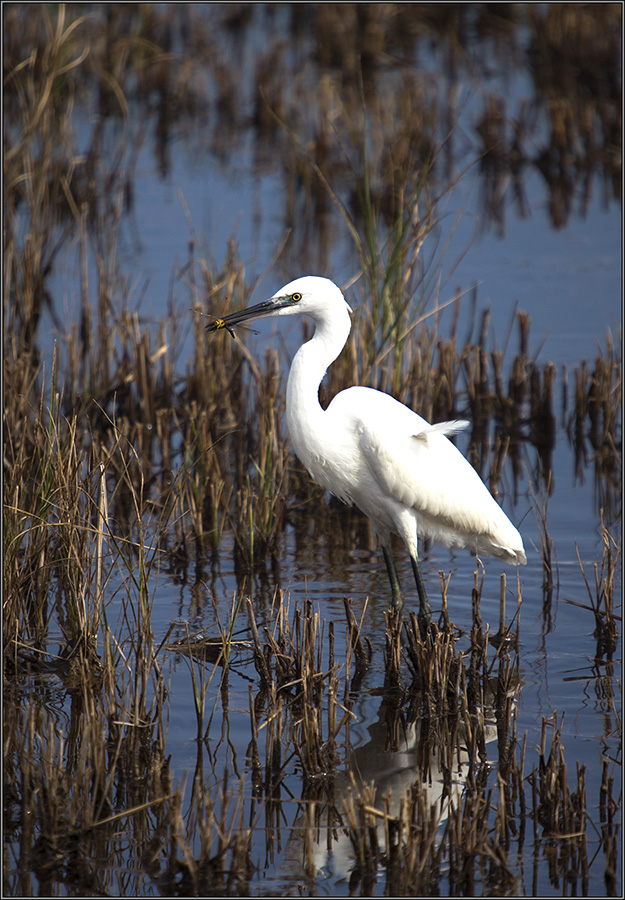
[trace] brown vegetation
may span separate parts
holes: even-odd
[[[363,780],[338,781],[354,759],[350,736],[354,700],[364,689],[374,645],[348,605],[347,645],[335,648],[335,626],[310,604],[292,610],[276,575],[287,523],[307,546],[306,518],[327,529],[328,503],[291,456],[283,422],[283,359],[272,348],[259,363],[239,340],[209,338],[204,317],[245,304],[252,289],[233,246],[220,272],[194,238],[186,271],[194,350],[183,372],[177,356],[184,325],[175,309],[150,328],[140,317],[119,258],[122,223],[132,208],[134,170],[144,131],[152,136],[162,172],[168,171],[171,133],[177,127],[219,155],[241,132],[239,89],[211,28],[196,20],[195,8],[115,5],[95,9],[17,4],[5,6],[4,453],[4,893],[19,896],[59,892],[247,895],[259,864],[253,834],[262,833],[269,859],[288,825],[305,849],[306,877],[314,882],[316,836],[322,814],[353,848],[352,890],[368,894],[383,872],[388,893],[430,893],[517,892],[527,826],[533,827],[533,879],[546,852],[550,881],[584,893],[590,866],[604,865],[607,893],[617,893],[618,798],[604,757],[599,825],[590,821],[582,766],[569,787],[560,724],[546,722],[537,762],[526,776],[526,739],[517,737],[515,703],[521,683],[514,630],[502,619],[496,637],[480,621],[478,573],[470,590],[474,625],[465,649],[446,613],[425,643],[412,617],[403,622],[388,614],[380,711],[384,751],[397,751],[410,734],[419,777],[438,767],[447,800],[432,812],[422,778],[383,796]],[[363,278],[353,290],[365,300],[344,354],[328,375],[327,394],[356,381],[387,390],[434,421],[466,415],[474,422],[469,456],[496,495],[506,468],[516,493],[525,452],[537,460],[536,487],[547,497],[557,424],[555,367],[530,358],[530,317],[517,312],[518,347],[505,353],[488,346],[486,317],[474,341],[439,331],[437,319],[423,319],[424,306],[441,302],[420,251],[436,219],[436,196],[449,182],[454,109],[441,113],[407,64],[390,109],[375,88],[389,49],[408,59],[423,28],[439,48],[449,44],[453,66],[465,65],[461,47],[468,27],[500,35],[503,59],[514,49],[521,6],[465,11],[463,5],[317,4],[290,8],[291,34],[311,33],[321,74],[317,113],[304,120],[295,111],[312,107],[279,42],[256,60],[259,88],[251,101],[259,167],[279,166],[287,173],[286,220],[313,198],[316,227],[336,208],[353,239]],[[482,164],[522,181],[523,166],[543,166],[551,192],[554,221],[563,221],[576,183],[596,167],[616,190],[620,106],[602,60],[613,50],[615,5],[566,5],[526,13],[535,57],[553,142],[534,159],[492,103],[480,126]],[[611,522],[619,513],[621,380],[618,347],[610,338],[593,365],[578,367],[571,404],[563,382],[562,416],[581,471],[592,448],[599,505]],[[202,585],[227,538],[232,537],[238,590],[219,635],[156,636],[151,622],[158,573]],[[224,704],[230,667],[242,656],[257,672],[249,690],[251,787],[228,771],[210,788],[202,770],[211,723],[206,701],[218,684]],[[616,719],[613,659],[618,639],[618,549],[605,528],[603,558],[587,582],[608,713]],[[176,654],[188,664],[196,713],[198,760],[192,783],[180,784],[167,756],[171,661]],[[50,294],[51,275],[71,245],[77,261],[78,319],[61,322],[61,299]],[[251,6],[217,6],[221,32],[244,41]],[[89,96],[99,115],[84,147],[78,147],[73,113]],[[55,321],[60,336],[52,359],[45,355],[40,327],[44,315]],[[554,570],[545,504],[542,517],[546,599]],[[497,732],[496,789],[488,778],[488,724]],[[300,818],[295,825],[283,784],[296,772]],[[339,527],[327,542],[328,566],[350,537]],[[588,83],[606,77],[603,105],[588,100]],[[68,703],[62,712],[49,701],[50,685],[62,685]],[[558,43],[555,20],[561,16],[578,42]],[[593,823],[601,837],[590,859],[587,834]],[[461,766],[466,790],[457,795],[452,773]],[[554,43],[562,64],[544,72]],[[257,604],[248,599],[263,578],[266,589]],[[442,147],[438,131],[442,119],[451,125]],[[354,529],[363,527],[356,514],[344,513]],[[340,123],[343,142],[336,142],[331,121]],[[607,46],[596,42],[598,15]],[[250,625],[238,639],[243,609]],[[310,236],[301,228],[295,253]],[[409,115],[417,94],[421,116]],[[443,609],[449,581],[441,576]]]

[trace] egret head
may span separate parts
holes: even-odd
[[[223,328],[227,329],[252,319],[276,315],[290,315],[294,314],[307,315],[318,321],[326,321],[339,314],[344,314],[346,310],[351,313],[351,307],[347,304],[341,291],[330,279],[317,276],[304,276],[290,282],[279,290],[273,297],[256,305],[231,314],[208,325],[208,331],[215,331]]]
[[[338,308],[342,309],[347,307],[348,311],[352,312],[351,308],[346,302],[342,292],[332,281],[324,277],[316,276],[304,276],[290,282],[278,291],[268,303],[275,302],[277,306],[277,314],[283,315],[297,313],[310,315],[314,317],[327,315]]]

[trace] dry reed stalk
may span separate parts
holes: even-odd
[[[615,540],[609,532],[602,520],[601,528],[603,544],[602,563],[594,563],[594,591],[591,587],[577,550],[578,561],[589,597],[591,609],[595,619],[595,628],[594,635],[597,641],[597,658],[605,657],[611,660],[619,641],[618,623],[622,619],[614,613],[614,602],[618,579],[620,550]],[[568,600],[567,602],[588,609],[584,605]]]

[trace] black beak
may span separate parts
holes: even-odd
[[[226,329],[232,334],[231,328],[253,319],[270,316],[280,309],[290,304],[283,298],[273,298],[247,308],[233,313],[222,318],[217,318],[206,326],[208,332],[214,332],[222,329]]]

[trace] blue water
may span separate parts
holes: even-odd
[[[459,333],[463,335],[473,321],[468,292],[477,284],[478,311],[491,309],[491,346],[504,347],[515,307],[531,315],[530,352],[541,363],[552,361],[571,370],[584,358],[592,362],[609,329],[618,343],[621,320],[621,214],[617,204],[605,202],[601,183],[593,182],[589,204],[582,216],[580,197],[566,226],[554,231],[548,218],[546,189],[537,174],[525,176],[528,216],[519,218],[510,203],[502,233],[483,222],[475,173],[470,171],[445,202],[441,226],[425,243],[424,254],[433,256],[450,241],[441,265],[439,304],[451,298],[458,287],[466,293],[461,306]],[[564,712],[563,738],[571,773],[577,762],[587,765],[587,798],[596,819],[602,748],[613,758],[620,758],[618,725],[600,693],[592,612],[566,602],[589,603],[577,556],[578,552],[590,583],[602,550],[598,504],[591,466],[582,481],[575,477],[574,458],[565,434],[559,429],[553,459],[553,495],[542,499],[534,478],[537,462],[534,448],[524,450],[525,469],[514,504],[510,471],[504,471],[504,509],[523,534],[529,564],[519,572],[522,591],[520,662],[524,685],[518,703],[518,733],[528,732],[527,767],[535,765],[542,717]],[[224,163],[207,157],[192,161],[181,145],[173,145],[171,173],[163,183],[148,146],[140,154],[131,222],[123,225],[121,251],[124,268],[132,273],[131,308],[136,301],[143,320],[157,322],[173,303],[180,323],[179,370],[187,367],[191,346],[187,261],[190,240],[217,270],[225,259],[228,239],[233,238],[249,284],[259,282],[251,302],[270,296],[286,281],[303,274],[322,274],[344,283],[357,272],[357,258],[340,221],[326,269],[304,273],[287,250],[276,266],[266,270],[285,233],[281,177],[255,172],[252,149],[243,142]],[[365,687],[377,684],[383,668],[384,611],[389,598],[386,574],[373,536],[367,546],[356,546],[331,574],[324,566],[323,534],[310,533],[310,551],[302,561],[292,532],[287,529],[281,555],[282,586],[294,602],[310,598],[325,620],[337,623],[336,648],[344,647],[343,595],[352,596],[357,619],[366,607],[364,631],[375,647],[373,666]],[[154,586],[152,625],[158,644],[173,620],[192,629],[216,629],[213,595],[223,624],[237,587],[227,534],[220,551],[220,577],[202,590],[203,607],[190,586],[179,586],[162,573]],[[249,739],[248,686],[256,677],[248,656],[235,660],[231,674],[228,715],[222,713],[217,674],[207,696],[207,715],[214,714],[209,740],[212,759],[204,766],[217,780],[223,770],[245,772]],[[176,779],[194,771],[198,752],[189,663],[172,655],[167,749]],[[423,555],[424,576],[436,608],[439,569],[453,574],[449,596],[450,613],[457,627],[470,629],[473,559],[433,546]],[[541,536],[532,489],[546,505],[548,528],[557,564],[549,631],[543,611]],[[67,323],[75,319],[79,290],[71,251],[53,279]],[[498,627],[500,564],[487,559],[481,612],[493,631]],[[362,718],[352,731],[354,743],[377,713],[377,702],[364,694],[357,710]],[[277,340],[275,323],[260,323],[258,336],[247,343],[259,359],[266,345]],[[292,323],[279,334],[291,351],[300,339],[299,323]],[[262,881],[263,889],[280,888],[281,863]],[[404,553],[397,558],[403,584],[411,585],[410,565]],[[109,622],[117,622],[116,584],[110,582]],[[452,311],[441,314],[439,333],[451,326]],[[291,772],[286,783],[296,793],[299,778]],[[508,569],[509,587],[514,589],[515,570]],[[516,350],[517,335],[512,333],[510,354]],[[598,878],[591,892],[603,889]]]
[[[543,613],[541,539],[529,483],[537,464],[533,448],[527,447],[518,501],[512,504],[511,472],[504,472],[504,509],[523,534],[529,564],[519,572],[522,589],[520,662],[523,687],[518,704],[518,734],[528,733],[527,770],[535,765],[542,717],[564,712],[563,738],[571,773],[577,763],[587,765],[586,785],[589,805],[597,804],[603,747],[617,755],[618,724],[599,694],[592,613],[565,602],[589,603],[576,555],[578,551],[592,584],[593,564],[601,558],[600,523],[592,469],[587,469],[583,483],[575,477],[573,455],[566,436],[560,429],[553,458],[554,490],[547,502],[549,534],[553,540],[557,569],[548,634]],[[491,346],[504,347],[515,306],[531,314],[530,355],[571,369],[585,358],[592,361],[609,328],[616,340],[620,321],[620,238],[618,210],[594,199],[585,218],[573,217],[566,228],[554,232],[544,214],[544,195],[536,178],[527,183],[533,215],[520,221],[509,214],[504,237],[477,229],[470,210],[456,228],[447,258],[464,255],[451,275],[442,272],[440,302],[452,296],[456,287],[478,286],[478,310],[491,309]],[[159,183],[146,155],[137,186],[135,217],[142,248],[132,262],[137,285],[148,283],[140,308],[141,317],[154,321],[165,314],[171,297],[180,314],[183,335],[189,316],[186,288],[177,274],[187,257],[190,228],[177,192],[182,191],[194,228],[218,265],[223,258],[227,236],[234,235],[250,281],[261,275],[281,237],[280,207],[275,204],[275,179],[259,179],[243,169],[232,172],[207,161],[202,170],[186,168],[184,154],[174,156],[174,169],[169,184]],[[281,559],[282,587],[290,593],[291,602],[311,598],[325,620],[336,622],[338,648],[344,646],[343,595],[352,596],[357,619],[367,604],[364,630],[373,642],[376,655],[364,689],[378,684],[383,670],[384,611],[389,598],[386,573],[373,536],[368,547],[356,546],[330,578],[318,550],[326,535],[312,533],[306,562],[296,557],[292,532],[287,531]],[[204,760],[209,779],[219,780],[223,771],[246,772],[246,750],[249,740],[248,684],[256,676],[249,658],[235,661],[230,678],[228,715],[224,717],[219,694],[219,671],[207,695],[206,716],[213,715],[209,741],[211,760]],[[174,619],[194,629],[217,627],[210,592],[215,591],[222,624],[237,587],[226,537],[220,552],[220,578],[205,591],[205,606],[198,611],[196,594],[160,575],[153,611],[153,628],[158,643]],[[167,746],[177,778],[194,771],[199,756],[189,664],[182,658],[171,659],[170,712]],[[436,610],[440,569],[454,572],[448,599],[453,622],[464,631],[470,629],[470,596],[474,565],[470,557],[432,546],[423,559],[424,576]],[[481,612],[493,631],[498,627],[500,564],[487,559]],[[272,322],[259,324],[259,336],[249,340],[250,349],[260,358],[266,345],[285,339],[289,348],[297,346],[300,333],[298,322],[279,330]],[[378,702],[364,695],[358,710],[363,719],[351,730],[354,744],[377,714]],[[261,877],[264,890],[291,884],[281,862]],[[337,271],[324,272],[340,280],[353,274],[356,263],[344,264],[349,252],[344,243],[336,249]],[[273,294],[283,279],[271,270],[260,284],[252,300]],[[471,308],[464,298],[458,333],[470,327]],[[398,558],[402,583],[412,585],[407,555]],[[292,773],[284,784],[297,793],[299,775]],[[331,892],[347,890],[344,883],[331,881],[326,886]],[[438,333],[443,333],[452,316],[442,313]],[[181,369],[191,345],[183,343],[180,349]],[[259,858],[263,857],[264,837],[255,838]],[[509,352],[516,350],[517,336],[512,333]],[[515,570],[508,570],[509,586],[514,587]],[[559,402],[560,380],[557,376],[556,407]],[[116,621],[113,601],[108,620]]]

